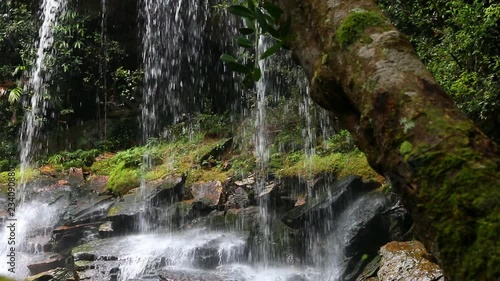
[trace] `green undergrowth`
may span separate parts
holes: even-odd
[[[383,178],[379,175],[370,167],[364,154],[359,151],[353,151],[345,153],[333,153],[325,155],[315,155],[311,157],[307,157],[304,153],[287,155],[284,159],[282,168],[276,171],[277,175],[283,177],[298,176],[306,178],[315,176],[319,174],[326,173],[332,174],[340,178],[349,175],[354,174],[362,176],[366,180],[383,181]]]
[[[9,180],[9,172],[7,171],[5,172],[1,172],[0,175],[0,190],[3,194],[7,191]],[[27,169],[25,172],[25,180],[28,181],[34,180],[40,174],[38,170],[32,169]],[[20,169],[18,168],[14,170],[15,176],[14,176],[16,184],[19,184],[21,177]]]
[[[183,138],[179,140],[171,142],[159,142],[145,146],[136,147],[116,153],[94,163],[90,168],[92,173],[102,175],[108,175],[109,179],[107,187],[114,192],[119,193],[123,193],[135,187],[139,186],[142,173],[147,181],[152,181],[163,178],[170,175],[187,175],[189,184],[201,180],[205,181],[218,180],[225,181],[229,176],[229,168],[224,168],[224,158],[214,159],[205,156],[222,145],[229,139],[225,138],[219,139],[208,138],[201,134],[189,139]],[[142,171],[143,161],[143,157],[146,153],[150,156],[151,164],[151,168],[146,171]]]

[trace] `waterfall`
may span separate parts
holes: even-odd
[[[258,256],[264,267],[268,267],[271,257],[271,250],[270,237],[271,233],[270,224],[270,215],[268,211],[268,195],[261,195],[265,191],[267,180],[267,167],[269,160],[269,144],[266,129],[266,92],[269,81],[269,78],[266,74],[266,69],[268,65],[268,59],[258,59],[270,46],[269,40],[263,36],[259,36],[258,44],[258,48],[256,52],[256,56],[258,60],[258,66],[263,75],[257,83],[255,88],[257,96],[256,114],[255,121],[255,155],[257,160],[256,189],[259,200],[258,204],[260,213],[261,225],[261,230],[263,235],[263,239],[259,244],[259,251]]]
[[[25,88],[25,92],[32,92],[32,95],[30,104],[25,104],[25,107],[31,107],[30,111],[26,112],[26,118],[22,125],[20,141],[21,147],[20,166],[21,181],[19,193],[22,205],[25,199],[26,171],[33,165],[32,161],[35,155],[37,148],[37,140],[40,136],[40,130],[44,121],[46,113],[47,103],[45,95],[48,95],[46,88],[47,84],[50,80],[50,71],[46,67],[45,63],[54,55],[51,49],[53,42],[53,30],[58,21],[58,17],[62,14],[66,7],[66,0],[44,0],[41,7],[42,12],[41,15],[42,24],[39,30],[39,41],[37,45],[36,60],[30,75],[29,81]]]
[[[191,109],[192,101],[201,94],[202,87],[206,81],[200,74],[203,44],[203,37],[208,16],[211,9],[207,1],[189,0],[145,0],[142,7],[142,15],[144,19],[144,24],[142,32],[142,60],[144,72],[144,81],[142,111],[141,118],[143,143],[147,144],[152,138],[169,137],[162,134],[162,128],[167,124],[175,123],[182,119]],[[153,164],[151,155],[147,151],[143,157],[141,186],[139,196],[143,197],[146,186],[146,174]],[[145,232],[148,228],[146,215],[140,219],[140,231]]]

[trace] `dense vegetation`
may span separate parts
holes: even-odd
[[[46,121],[45,132],[55,138],[66,138],[72,134],[69,128],[86,121],[90,127],[95,127],[85,139],[77,142],[69,138],[70,146],[59,143],[50,150],[98,148],[102,150],[115,150],[137,144],[140,139],[134,132],[138,126],[134,122],[114,122],[107,117],[115,112],[128,112],[125,116],[133,117],[129,121],[135,120],[140,102],[140,87],[142,72],[135,62],[137,51],[131,53],[125,42],[120,42],[106,37],[102,32],[100,11],[85,9],[73,4],[61,21],[55,32],[55,59],[48,63],[56,78],[50,87],[51,118]],[[498,140],[500,136],[495,128],[500,124],[498,105],[500,89],[500,57],[497,52],[500,41],[500,6],[492,1],[415,1],[411,3],[395,0],[383,0],[378,3],[390,17],[395,25],[410,37],[420,56],[458,106],[462,109],[492,138]],[[0,134],[0,159],[5,160],[16,153],[17,134],[23,118],[23,102],[29,99],[29,90],[24,88],[33,60],[34,36],[37,32],[37,5],[28,1],[3,1],[0,5],[0,51],[4,54],[0,59],[0,123],[4,129]],[[206,114],[214,114],[214,102],[206,101],[204,107],[197,109]],[[125,123],[130,129],[121,130]]]
[[[420,57],[447,93],[451,95],[456,104],[492,138],[498,143],[500,139],[500,132],[496,129],[500,124],[500,52],[498,48],[500,44],[500,6],[497,1],[483,0],[467,1],[463,0],[451,1],[432,1],[420,0],[411,2],[396,0],[380,0],[379,4],[399,29],[410,38]]]

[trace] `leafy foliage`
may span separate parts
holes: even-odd
[[[252,86],[254,82],[260,80],[262,74],[258,64],[258,60],[263,60],[279,51],[286,41],[289,31],[291,23],[290,19],[282,20],[283,11],[277,6],[268,1],[260,1],[248,0],[246,1],[240,1],[226,7],[227,11],[244,20],[245,26],[239,29],[240,36],[236,37],[236,42],[241,48],[249,50],[251,54],[250,59],[244,58],[238,59],[227,54],[223,54],[220,59],[230,67],[234,71],[244,75],[244,85],[248,87]],[[259,36],[271,36],[274,40],[274,44],[266,50],[258,57],[253,52],[259,48]]]
[[[457,106],[466,112],[487,134],[498,142],[500,138],[498,127],[500,123],[500,58],[498,48],[500,44],[500,5],[494,1],[484,0],[466,1],[462,0],[446,1],[433,1],[421,0],[415,1],[383,0],[378,3],[389,16],[394,24],[404,33],[408,35],[415,46],[419,55],[446,91],[451,95]]]

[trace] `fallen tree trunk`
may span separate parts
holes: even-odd
[[[500,211],[498,203],[500,199],[500,160],[496,144],[490,140],[461,112],[454,105],[419,59],[410,43],[387,19],[372,0],[275,0],[292,20],[289,44],[295,58],[304,69],[311,81],[311,96],[320,106],[335,112],[344,128],[349,130],[375,170],[390,177],[394,186],[402,195],[415,220],[417,238],[423,242],[444,268],[447,280],[498,280],[500,276],[500,246],[498,238],[500,231]]]

